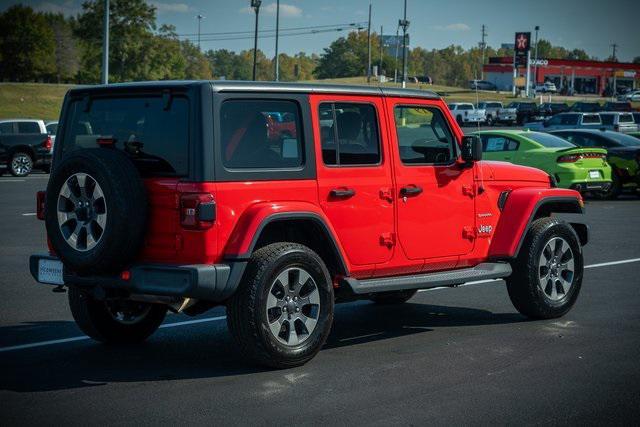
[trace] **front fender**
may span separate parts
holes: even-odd
[[[521,188],[510,192],[499,219],[489,251],[489,257],[494,259],[499,258],[513,258],[517,255],[530,225],[537,216],[547,216],[551,213],[583,213],[583,202],[579,193],[573,190],[554,188],[543,189],[537,188]]]

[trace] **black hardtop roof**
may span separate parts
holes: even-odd
[[[313,93],[342,94],[405,97],[433,99],[440,99],[439,95],[432,91],[375,86],[355,85],[325,84],[294,83],[258,81],[216,81],[189,80],[185,81],[153,81],[122,83],[106,85],[83,86],[71,89],[70,93],[74,95],[85,93],[102,93],[114,91],[126,91],[138,89],[146,90],[163,89],[185,89],[209,84],[214,92],[257,92],[280,93]]]

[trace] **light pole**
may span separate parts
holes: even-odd
[[[371,77],[371,16],[372,6],[370,2],[369,7],[368,21],[367,34],[367,43],[368,53],[367,74],[366,72],[367,78],[367,83],[370,83]]]
[[[276,21],[275,44],[275,81],[279,81],[279,57],[278,48],[279,26],[279,12],[280,0],[277,0],[276,5]]]
[[[252,78],[255,82],[256,78],[257,54],[258,30],[259,9],[261,4],[261,0],[251,0],[251,6],[255,11],[255,23],[254,40],[253,63],[253,67]]]
[[[538,56],[538,33],[540,29],[540,27],[539,26],[535,26],[535,43],[534,64],[534,85],[538,84],[537,77]]]
[[[201,25],[201,21],[204,17],[203,15],[199,14],[197,15],[198,23],[198,39],[197,37],[198,44],[198,48],[200,51],[200,41]]]
[[[103,34],[102,59],[102,84],[108,84],[108,79],[109,69],[108,67],[109,57],[109,0],[104,0]]]
[[[403,41],[402,64],[402,87],[404,88],[406,87],[407,71],[407,60],[406,55],[407,53],[406,32],[409,26],[409,22],[406,18],[407,10],[407,0],[404,0],[404,19],[399,20],[399,25],[403,30]]]

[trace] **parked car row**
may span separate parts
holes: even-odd
[[[626,133],[635,132],[639,130],[638,123],[635,118],[640,119],[640,113],[614,112],[587,113],[575,112],[566,112],[557,114],[541,121],[536,121],[524,124],[525,127],[531,130],[544,131],[579,128],[609,130]]]
[[[34,119],[13,119],[9,120],[0,120],[0,176],[8,171],[13,175],[19,177],[27,176],[35,169],[39,169],[47,173],[50,171],[51,158],[57,129],[57,121],[46,122]]]
[[[476,132],[483,142],[483,159],[503,161],[537,168],[545,171],[552,177],[558,187],[574,189],[583,193],[589,193],[598,197],[612,199],[616,198],[625,190],[632,190],[636,192],[640,189],[640,132],[636,132],[631,135],[607,130],[583,128],[579,129],[571,128],[546,133],[529,130],[488,130]]]

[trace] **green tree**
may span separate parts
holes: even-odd
[[[11,7],[0,15],[0,80],[5,79],[12,81],[29,81],[51,77],[56,71],[55,53],[56,47],[54,33],[43,14],[34,12],[32,8],[19,5]]]
[[[80,67],[79,52],[76,39],[74,37],[72,28],[73,20],[65,18],[63,14],[46,13],[45,17],[53,32],[55,43],[55,80],[57,83],[73,81]]]
[[[367,63],[368,59],[367,40],[367,33],[364,31],[352,31],[346,37],[342,37],[336,40],[327,48],[325,48],[319,59],[318,65],[314,72],[315,76],[320,79],[327,78],[350,77],[366,74]],[[378,50],[377,37],[372,38],[372,55]]]

